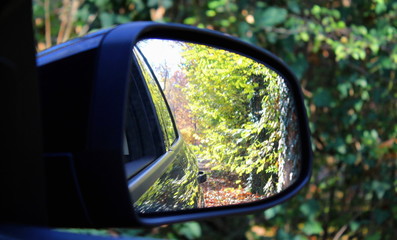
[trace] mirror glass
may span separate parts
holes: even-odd
[[[133,196],[135,209],[142,214],[198,208],[206,208],[247,203],[268,198],[284,190],[298,178],[301,165],[301,155],[299,128],[293,95],[283,77],[268,67],[254,60],[233,52],[204,45],[173,40],[153,39],[139,41],[134,48],[134,55],[151,94],[151,88],[159,88],[172,118],[166,118],[175,123],[177,136],[182,137],[183,145],[177,155],[173,155],[172,163],[162,170],[162,176],[137,198]],[[167,111],[164,107],[157,107],[161,103],[155,103],[156,110]],[[164,128],[169,132],[173,131],[172,126],[165,124]],[[152,101],[163,101],[157,96],[152,96]],[[170,148],[178,141],[169,142]],[[152,81],[157,83],[150,87]]]

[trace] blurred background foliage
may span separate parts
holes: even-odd
[[[153,229],[115,229],[102,231],[116,235],[136,235],[175,239],[365,239],[370,240],[393,239],[397,234],[397,83],[396,79],[397,63],[397,2],[390,0],[338,0],[332,1],[292,0],[264,1],[241,0],[77,0],[34,0],[34,24],[36,29],[37,49],[41,50],[92,31],[131,21],[147,20],[183,23],[225,32],[267,49],[283,59],[297,75],[301,84],[309,114],[314,154],[314,168],[310,184],[290,201],[266,211],[246,216],[236,216],[176,224]]]

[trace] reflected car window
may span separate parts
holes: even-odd
[[[161,126],[162,131],[164,140],[164,144],[168,152],[170,147],[176,139],[177,135],[173,121],[167,105],[163,96],[159,85],[150,67],[146,64],[145,60],[135,47],[134,52],[141,69],[143,76],[145,80],[151,96],[153,104],[154,104],[156,111],[159,123]]]

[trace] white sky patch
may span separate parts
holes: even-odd
[[[180,44],[178,44],[178,41],[171,40],[153,39],[141,40],[143,41],[138,42],[137,46],[141,51],[148,61],[161,85],[161,77],[159,71],[155,70],[159,67],[165,65],[169,68],[170,72],[169,71],[170,77],[177,71],[180,70],[180,66],[182,59],[181,52],[183,51]]]

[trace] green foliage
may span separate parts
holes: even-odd
[[[234,173],[240,176],[246,176],[249,183],[247,187],[253,192],[262,194],[271,195],[285,188],[290,183],[285,176],[297,176],[296,172],[285,169],[285,163],[280,159],[288,159],[294,167],[296,163],[294,156],[299,156],[295,152],[291,153],[294,145],[291,141],[296,140],[297,128],[292,126],[289,116],[294,114],[294,103],[283,78],[267,67],[243,56],[230,52],[195,44],[187,44],[186,49],[182,55],[186,62],[182,63],[188,84],[182,89],[187,97],[192,116],[196,121],[195,133],[199,142],[200,151],[196,151],[201,159],[211,160],[213,170],[221,170],[225,174]],[[256,184],[259,180],[263,184]]]
[[[117,16],[124,16],[130,20],[150,20],[179,22],[222,31],[268,49],[288,63],[299,78],[305,98],[305,103],[309,112],[314,154],[314,167],[311,183],[293,199],[280,206],[268,210],[263,214],[257,214],[239,218],[224,218],[215,225],[208,226],[208,222],[200,223],[201,228],[209,230],[199,238],[205,239],[206,234],[219,232],[218,239],[233,239],[226,232],[233,232],[237,226],[230,223],[236,219],[240,221],[239,229],[246,232],[245,238],[254,239],[393,239],[396,235],[397,217],[397,184],[396,180],[397,156],[397,84],[396,80],[397,62],[397,3],[391,0],[335,1],[317,1],[315,5],[309,0],[257,1],[216,0],[172,2],[166,1],[87,1],[83,2],[78,10],[74,24],[75,29],[94,29],[104,27],[99,16],[105,13],[114,14],[105,26],[122,22]],[[42,1],[35,1],[34,7],[39,45],[45,40],[44,11]],[[174,229],[178,224],[161,229],[162,237],[177,238],[181,236]],[[51,11],[53,42],[59,27],[59,16]],[[52,9],[59,9],[62,1],[51,1]],[[74,29],[71,36],[80,35]],[[95,21],[89,22],[89,16],[93,16]]]

